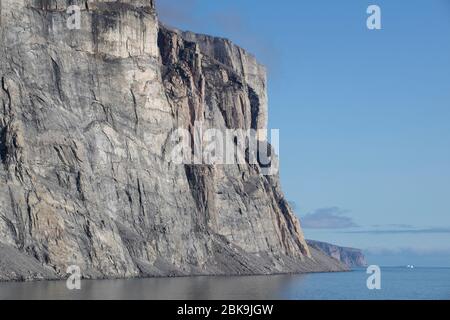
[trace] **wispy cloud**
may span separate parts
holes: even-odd
[[[345,216],[349,212],[338,207],[330,207],[318,209],[311,213],[307,214],[301,219],[303,228],[310,229],[342,229],[349,228],[358,227],[351,217]]]
[[[386,229],[381,229],[365,230],[347,231],[343,231],[343,233],[356,234],[450,234],[450,228],[440,227],[432,227],[430,228],[408,228]]]
[[[450,248],[428,248],[412,247],[390,248],[376,247],[366,248],[365,252],[368,254],[392,256],[401,255],[450,255]]]
[[[407,229],[414,228],[412,225],[408,224],[375,224],[377,225],[373,225],[370,227],[377,228],[392,228]]]

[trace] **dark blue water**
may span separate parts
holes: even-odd
[[[67,289],[64,281],[58,281],[27,283],[0,283],[0,299],[186,299],[190,300],[201,299],[221,299],[228,300],[251,299],[314,299],[356,299],[360,300],[375,299],[450,299],[450,268],[420,268],[412,269],[387,267],[382,269],[381,282],[382,290],[369,290],[366,285],[367,275],[365,270],[361,269],[345,273],[331,273],[296,275],[261,276],[243,277],[202,277],[118,280],[92,281],[82,281],[82,289],[78,291],[71,291]]]

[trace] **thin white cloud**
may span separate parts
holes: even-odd
[[[342,233],[361,234],[416,234],[446,234],[450,233],[450,228],[442,227],[432,227],[428,228],[409,228],[387,229],[382,229],[366,230],[346,231]]]

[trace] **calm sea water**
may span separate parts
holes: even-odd
[[[204,277],[141,279],[123,280],[82,281],[82,289],[78,291],[68,291],[64,281],[56,281],[25,283],[0,283],[0,299],[186,299],[190,300],[201,299],[221,299],[228,300],[251,299],[314,299],[364,299],[441,299],[450,300],[450,268],[420,268],[412,269],[387,267],[382,269],[381,290],[367,290],[366,281],[368,276],[363,268],[345,273],[329,273],[298,275],[259,276],[243,277]]]

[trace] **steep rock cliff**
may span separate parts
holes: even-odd
[[[319,250],[343,263],[347,266],[351,268],[356,267],[367,267],[367,262],[364,253],[359,249],[346,247],[342,247],[327,243],[311,240],[307,240],[309,247]]]
[[[267,115],[266,76],[263,67],[250,55],[227,40],[172,30],[159,24],[153,0],[94,1],[68,0],[1,0],[0,93],[0,259],[0,280],[56,278],[65,276],[67,265],[79,265],[84,276],[90,278],[212,274],[268,274],[272,273],[343,270],[343,266],[314,249],[309,250],[299,224],[283,195],[277,176],[261,175],[262,166],[249,163],[230,165],[174,164],[168,157],[177,144],[169,137],[178,128],[184,128],[192,134],[197,121],[210,128],[258,129],[258,138],[264,141]],[[68,6],[74,4],[81,8],[81,29],[67,29]]]

